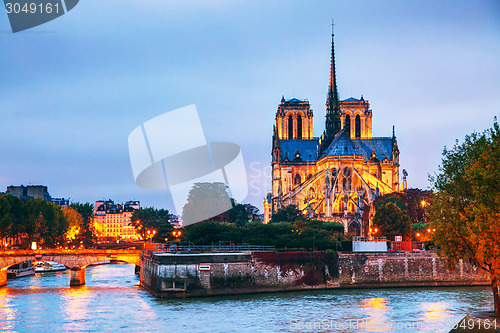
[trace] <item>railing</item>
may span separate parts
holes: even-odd
[[[176,253],[211,253],[246,252],[274,251],[276,247],[272,246],[254,245],[244,243],[242,244],[236,244],[232,242],[220,242],[216,244],[208,245],[197,245],[190,242],[188,243],[180,243],[173,242],[165,244],[157,243],[145,243],[144,250],[147,251],[159,252]]]
[[[425,250],[424,246],[424,242],[416,241],[391,241],[391,250],[396,251],[421,251]]]
[[[353,241],[386,241],[388,240],[384,237],[368,237],[354,236],[353,239]]]

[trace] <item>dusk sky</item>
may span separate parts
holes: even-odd
[[[75,8],[58,19],[26,31],[12,34],[5,10],[0,15],[0,192],[10,185],[47,185],[51,195],[83,202],[109,198],[119,202],[136,199],[143,205],[174,210],[169,191],[141,189],[135,183],[130,164],[127,139],[132,130],[151,118],[181,107],[196,104],[207,141],[228,141],[240,145],[247,170],[249,193],[245,201],[262,209],[262,199],[270,188],[271,137],[275,113],[282,97],[308,99],[314,112],[314,136],[320,136],[323,130],[329,74],[331,20],[335,19],[335,37],[337,81],[341,99],[364,96],[370,102],[373,113],[373,137],[391,136],[394,124],[400,150],[400,170],[408,170],[408,187],[429,188],[428,175],[437,172],[443,150],[473,131],[480,132],[492,126],[494,117],[500,115],[500,1],[257,1],[81,0]]]

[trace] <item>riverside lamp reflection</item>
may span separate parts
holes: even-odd
[[[128,137],[128,145],[131,164],[135,181],[138,186],[148,189],[169,189],[178,215],[182,212],[184,226],[196,223],[218,215],[230,209],[233,203],[231,197],[240,202],[246,197],[248,190],[244,162],[239,146],[229,142],[206,142],[202,126],[195,105],[191,105],[168,112],[147,121],[133,130]],[[189,207],[189,215],[185,208]]]

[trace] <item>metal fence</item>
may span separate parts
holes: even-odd
[[[354,236],[353,239],[353,241],[386,241],[388,240],[384,237],[368,237]]]
[[[272,246],[254,245],[244,243],[242,244],[237,244],[233,242],[220,242],[216,244],[208,245],[197,245],[190,242],[186,243],[171,242],[166,244],[158,243],[145,243],[144,250],[157,252],[178,253],[218,253],[249,252],[270,251],[274,251],[276,247]]]

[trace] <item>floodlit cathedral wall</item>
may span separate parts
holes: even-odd
[[[345,100],[339,101],[336,85],[333,40],[332,35],[332,56],[325,131],[321,137],[313,137],[313,112],[307,100],[291,99],[287,100],[283,97],[276,113],[273,137],[272,162],[272,190],[264,200],[264,209],[265,223],[269,222],[274,214],[281,208],[294,204],[306,217],[343,223],[346,232],[367,236],[369,225],[373,216],[373,202],[376,196],[399,191],[399,151],[394,131],[391,137],[372,137],[372,112],[369,107],[369,102],[362,97],[358,99],[352,97]]]

